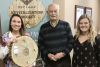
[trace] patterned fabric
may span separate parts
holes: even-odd
[[[80,43],[78,39],[76,40],[75,41],[74,48],[73,61],[72,60],[73,67],[100,67],[100,41],[100,36],[98,36],[96,37],[95,41],[96,39],[96,45],[95,42],[93,47],[90,42],[88,40],[84,41],[86,42]],[[98,37],[99,37],[98,39],[97,37]]]
[[[4,58],[5,66],[6,67],[19,67],[17,65],[13,63],[12,59],[8,57],[8,55]],[[2,36],[3,40],[3,42],[7,45],[8,44],[10,40],[13,36],[11,32],[8,32],[6,33]]]
[[[7,46],[2,46],[0,43],[0,59],[4,59],[7,54],[8,54],[9,50]]]
[[[8,32],[6,33],[2,36],[3,40],[4,43],[7,44],[8,44],[8,43],[13,36],[11,32]]]
[[[96,57],[98,64],[97,62],[97,67],[100,67],[100,33],[96,38],[96,49],[95,47],[96,53]]]
[[[39,34],[39,38],[38,36],[39,40],[38,38],[39,47],[41,52],[42,59],[46,62],[46,60],[49,61],[48,57],[47,56],[48,53],[57,54],[55,53],[64,52],[65,54],[65,58],[67,59],[59,60],[60,62],[64,60],[68,60],[69,61],[65,63],[68,63],[70,66],[70,55],[69,54],[72,49],[73,38],[72,34],[71,29],[68,23],[64,21],[60,20],[59,21],[56,27],[52,27],[50,24],[50,21],[49,21],[41,26],[41,28]]]

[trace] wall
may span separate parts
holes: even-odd
[[[97,28],[98,33],[100,33],[100,10],[99,6],[100,8],[100,0],[99,0],[98,4],[99,4],[98,6],[99,10],[99,15],[98,19],[99,19],[98,21]]]
[[[85,7],[91,7],[92,8],[92,19],[93,19],[93,24],[94,24],[94,27],[98,28],[96,26],[98,25],[97,23],[99,22],[99,17],[100,17],[100,15],[99,15],[99,8],[98,5],[99,5],[99,2],[100,0],[63,0],[61,1],[61,0],[53,0],[56,3],[60,4],[61,7],[63,7],[63,8],[61,8],[60,15],[61,18],[69,22],[70,23],[74,35],[75,34],[75,29],[74,29],[74,17],[75,15],[74,15],[74,11],[75,11],[75,5],[85,6]],[[63,2],[61,3],[61,2]],[[62,3],[63,3],[63,4]]]
[[[65,3],[65,0],[60,1],[62,0],[53,0],[54,3],[60,4],[59,8],[60,6],[60,19],[63,19],[64,21],[65,13],[65,5],[64,7]]]
[[[0,10],[1,20],[2,32],[7,31],[9,23],[8,19],[9,21],[8,11],[8,7],[11,3],[11,0],[2,0],[2,2],[0,2]],[[5,6],[5,4],[6,4],[6,5]]]
[[[99,20],[98,24],[98,28],[100,34],[100,19],[99,18]],[[99,17],[100,18],[100,8],[99,9]],[[99,6],[100,7],[100,0],[99,1],[98,5],[99,3]]]

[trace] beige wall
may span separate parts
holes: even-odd
[[[97,30],[100,34],[100,10],[99,6],[100,8],[100,0],[99,0],[98,4],[99,4],[98,6],[99,10],[99,15],[98,20],[99,18],[98,22],[97,27],[98,29]]]
[[[98,5],[99,3],[99,22],[98,23],[100,24],[100,0],[99,1]],[[100,25],[99,26],[99,31],[100,29]]]
[[[60,19],[64,19],[65,15],[65,5],[64,7],[65,3],[65,0],[53,0],[54,2],[55,3],[60,4]]]
[[[100,16],[99,11],[100,11],[99,6],[100,8],[100,0],[54,0],[54,3],[56,3],[60,4],[60,8],[61,6],[60,11],[60,15],[61,19],[68,21],[70,24],[74,35],[75,31],[74,26],[74,15],[75,17],[74,13],[75,9],[75,5],[86,6],[87,7],[91,7],[92,9],[92,16],[94,27],[98,28],[95,26],[97,26],[100,20],[99,21]]]

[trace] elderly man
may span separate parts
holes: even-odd
[[[55,4],[51,4],[48,6],[48,10],[47,12],[49,16],[50,20],[46,23],[42,25],[40,29],[38,43],[39,43],[39,47],[41,52],[41,56],[45,63],[45,67],[71,67],[71,63],[70,54],[69,54],[72,49],[73,39],[73,38],[72,34],[71,29],[68,22],[63,21],[59,19],[59,5]]]

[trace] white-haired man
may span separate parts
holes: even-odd
[[[39,43],[39,47],[41,52],[41,56],[45,63],[45,67],[71,67],[71,63],[70,54],[69,54],[72,49],[73,39],[72,33],[68,22],[63,21],[59,19],[59,5],[53,3],[52,5],[51,3],[48,7],[48,11],[47,12],[49,16],[50,20],[46,23],[42,25],[40,29],[38,43]]]

